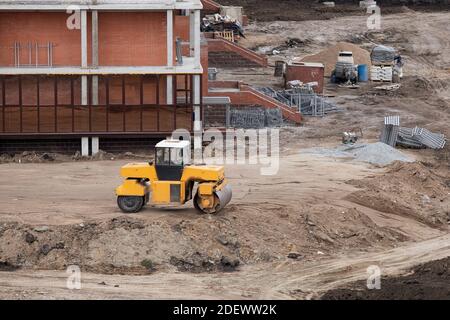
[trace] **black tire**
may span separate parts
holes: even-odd
[[[193,202],[195,209],[200,213],[204,214],[204,212],[200,207],[198,203],[198,195],[197,193],[194,197]]]
[[[132,213],[136,213],[140,211],[144,205],[145,202],[144,197],[134,196],[119,196],[117,200],[118,205],[122,212],[129,214]]]

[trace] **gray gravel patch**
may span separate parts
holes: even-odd
[[[370,144],[356,144],[352,146],[342,145],[335,148],[311,148],[302,150],[301,153],[306,154],[313,154],[319,156],[338,158],[348,158],[354,161],[365,162],[382,166],[388,165],[396,161],[407,162],[413,162],[416,160],[394,148],[381,142]]]

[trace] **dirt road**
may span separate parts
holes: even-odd
[[[68,290],[66,286],[67,274],[62,271],[21,271],[0,273],[0,298],[33,299],[176,299],[313,299],[328,290],[350,282],[367,278],[367,266],[376,265],[380,267],[383,275],[396,275],[417,264],[450,256],[450,235],[446,235],[382,252],[356,253],[312,263],[291,262],[243,267],[240,272],[207,274],[173,273],[159,272],[149,276],[135,276],[103,275],[88,273],[82,273],[82,290]]]

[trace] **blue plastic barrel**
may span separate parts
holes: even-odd
[[[367,82],[369,79],[369,72],[368,65],[366,64],[361,64],[363,65],[358,65],[358,77],[360,82]]]

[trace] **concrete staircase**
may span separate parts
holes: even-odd
[[[229,97],[232,105],[239,106],[243,106],[258,105],[268,109],[277,108],[281,110],[284,119],[288,120],[296,124],[300,124],[302,121],[302,117],[297,108],[293,108],[274,99],[256,90],[250,86],[236,81],[210,81],[210,89],[207,96]]]
[[[213,39],[208,39],[208,48],[209,66],[223,68],[246,67],[267,67],[268,63],[268,60],[266,56],[258,54],[253,51],[222,38],[215,38]]]

